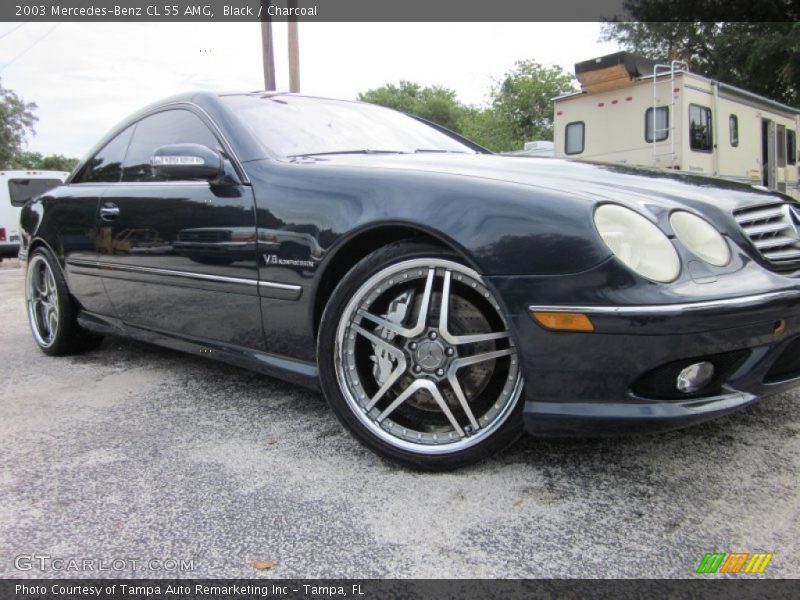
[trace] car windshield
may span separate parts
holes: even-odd
[[[297,96],[240,95],[222,97],[222,101],[228,106],[245,127],[253,133],[268,151],[282,157],[290,157],[358,153],[421,153],[430,152],[475,154],[474,150],[466,145],[426,124],[399,112],[371,104]]]

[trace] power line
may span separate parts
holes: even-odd
[[[0,68],[0,73],[1,73],[10,66],[32,49],[47,37],[54,29],[58,27],[61,23],[57,23],[46,32],[25,49]]]
[[[0,36],[0,40],[4,39],[6,37],[20,28],[28,23],[29,22],[23,22],[18,25],[10,30],[1,35]]]

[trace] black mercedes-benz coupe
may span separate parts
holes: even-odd
[[[800,206],[786,196],[740,184],[678,174],[558,160],[497,156],[447,130],[401,113],[368,104],[277,93],[219,95],[200,93],[167,99],[130,117],[105,137],[62,185],[27,203],[22,215],[22,257],[27,260],[26,302],[34,339],[46,354],[59,355],[96,347],[103,334],[124,335],[246,367],[322,390],[335,414],[357,439],[381,455],[419,469],[448,469],[467,464],[505,448],[524,429],[535,435],[590,435],[675,428],[740,409],[769,393],[785,390],[800,381]]]

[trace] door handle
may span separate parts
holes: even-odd
[[[100,215],[101,219],[108,221],[113,220],[119,216],[120,212],[119,208],[115,205],[111,203],[107,203],[100,207]]]

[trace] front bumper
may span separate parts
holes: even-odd
[[[518,277],[512,282],[501,279],[493,281],[506,301],[517,305],[508,315],[518,343],[525,382],[524,422],[527,432],[539,436],[591,436],[669,430],[708,420],[746,407],[762,397],[800,385],[800,286],[792,281],[792,287],[715,299],[703,298],[681,303],[626,305],[600,304],[519,304],[519,297],[536,297],[534,290],[541,282]],[[676,389],[674,398],[650,397],[637,391],[644,376],[676,361],[731,355],[738,356],[736,364],[711,394],[681,398]],[[580,312],[589,315],[596,329],[591,333],[561,332],[546,330],[533,319],[530,310]],[[613,295],[598,287],[599,294]]]

